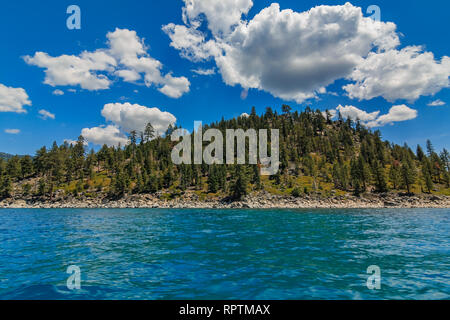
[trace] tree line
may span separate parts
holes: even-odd
[[[171,153],[174,143],[169,138],[175,127],[170,126],[164,136],[155,136],[155,131],[149,122],[143,132],[130,131],[128,144],[124,146],[103,146],[97,151],[87,149],[84,138],[80,136],[75,144],[64,143],[59,146],[55,141],[51,148],[41,147],[34,156],[14,156],[8,160],[0,159],[0,199],[9,198],[41,197],[52,198],[61,193],[77,196],[89,194],[95,196],[102,194],[112,198],[119,198],[127,194],[166,193],[172,196],[180,195],[188,190],[220,195],[238,199],[255,190],[261,190],[269,187],[287,191],[296,196],[311,192],[319,192],[321,184],[331,184],[334,189],[359,195],[366,192],[384,192],[393,191],[429,193],[439,189],[449,188],[450,180],[449,152],[445,149],[438,153],[428,140],[424,151],[419,144],[414,152],[406,143],[402,146],[382,140],[380,131],[373,131],[365,127],[359,120],[345,119],[340,115],[334,120],[329,112],[314,111],[308,107],[302,112],[294,111],[287,105],[283,105],[280,114],[268,107],[263,115],[257,115],[254,106],[250,115],[217,122],[204,126],[203,131],[212,128],[218,129],[225,135],[225,129],[280,129],[280,171],[263,182],[258,165],[184,165],[174,165],[171,160]],[[313,181],[309,189],[298,182],[300,177],[308,177]]]

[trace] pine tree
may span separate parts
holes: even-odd
[[[151,123],[148,123],[145,128],[144,132],[144,136],[145,142],[149,142],[151,140],[155,137],[155,131]]]
[[[260,170],[259,165],[253,165],[252,167],[253,171],[253,175],[252,182],[255,186],[256,189],[261,189],[262,185],[261,186],[261,181]]]
[[[402,180],[402,174],[400,166],[398,162],[399,161],[394,161],[391,166],[389,170],[389,178],[392,185],[395,190],[398,190]]]
[[[219,183],[217,171],[215,164],[210,167],[210,169],[207,182],[208,186],[208,191],[211,193],[215,193],[218,191],[219,185]]]
[[[21,176],[23,179],[29,176],[33,173],[33,162],[31,157],[27,155],[28,156],[24,156],[21,160]]]
[[[447,188],[450,188],[450,174],[447,170],[447,172],[445,172],[444,177],[444,181],[446,185]]]
[[[448,151],[444,148],[440,155],[441,160],[444,166],[447,171],[450,171],[450,155]]]
[[[425,154],[422,149],[420,145],[417,145],[417,149],[416,154],[417,158],[421,163],[422,161],[425,156]]]
[[[6,175],[8,176],[3,177],[0,187],[0,198],[5,199],[3,198],[8,198],[12,196],[12,192],[13,188],[12,189],[12,184],[10,176]]]
[[[290,113],[292,109],[289,105],[283,104],[282,107],[282,111],[283,113],[288,114]]]
[[[46,182],[44,178],[42,178],[39,180],[38,187],[38,195],[41,196],[45,196],[47,192],[47,187]]]
[[[425,185],[428,191],[430,194],[434,187],[432,179],[432,175],[433,171],[432,168],[431,163],[427,157],[423,157],[422,161],[421,166],[422,177],[425,183]]]
[[[138,193],[138,194],[144,191],[144,184],[143,179],[141,174],[139,174],[137,175],[136,184],[134,189],[134,193]]]
[[[236,177],[232,190],[232,194],[233,198],[238,199],[240,199],[244,196],[248,194],[248,179],[243,165],[237,165],[236,168]]]
[[[387,185],[385,176],[385,172],[381,162],[382,161],[378,161],[375,166],[374,170],[375,188],[376,191],[381,193],[383,192],[388,192]]]
[[[151,174],[149,177],[149,178],[146,185],[146,190],[151,193],[154,193],[158,191],[159,189],[159,187],[158,180],[154,174]]]
[[[424,181],[428,191],[428,193],[431,193],[434,187],[433,182],[431,177],[425,169],[425,172],[422,172],[424,179]]]
[[[168,167],[163,177],[163,184],[165,188],[169,188],[172,184],[174,180],[173,172],[172,171],[172,167]]]
[[[434,152],[434,148],[430,140],[427,140],[426,143],[427,153],[430,158]]]
[[[415,183],[416,179],[416,174],[414,166],[410,159],[409,159],[402,162],[401,173],[402,180],[403,184],[406,188],[408,193],[411,193],[411,188],[414,183]]]

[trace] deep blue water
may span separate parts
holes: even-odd
[[[54,209],[4,210],[0,211],[0,299],[450,299],[450,209],[329,210],[254,210],[102,209],[90,210]],[[81,268],[81,290],[69,290],[66,285],[67,267],[75,264]],[[369,290],[366,285],[367,269],[372,264],[381,268],[381,290]]]

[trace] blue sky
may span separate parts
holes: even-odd
[[[267,86],[267,82],[261,81],[259,88],[253,88],[247,80],[236,80],[234,86],[225,83],[222,69],[214,57],[201,61],[192,61],[181,56],[167,33],[162,30],[163,26],[169,24],[192,27],[193,23],[186,25],[182,19],[183,0],[152,1],[128,0],[125,6],[123,1],[19,1],[3,1],[0,5],[0,37],[2,41],[2,50],[0,62],[0,84],[8,88],[23,88],[32,104],[22,106],[26,112],[6,111],[0,107],[0,151],[16,154],[32,154],[43,145],[49,146],[54,141],[61,143],[66,139],[76,139],[85,128],[103,128],[108,125],[116,125],[122,137],[131,125],[126,118],[115,122],[101,114],[105,105],[120,106],[127,102],[150,108],[155,107],[176,117],[178,125],[191,129],[195,120],[200,120],[206,123],[238,116],[255,106],[258,113],[262,113],[268,105],[279,111],[283,103],[289,104],[294,110],[303,110],[307,105],[321,110],[334,109],[338,106],[353,106],[368,114],[379,112],[376,120],[384,138],[400,144],[406,142],[415,148],[416,144],[424,144],[429,137],[437,148],[450,148],[449,113],[450,92],[447,85],[440,84],[431,96],[425,88],[416,100],[402,98],[388,99],[387,94],[361,99],[348,97],[342,87],[350,82],[344,77],[338,77],[325,87],[328,94],[317,94],[312,98],[301,101]],[[165,83],[163,79],[147,87],[143,80],[128,82],[111,72],[98,72],[106,75],[110,81],[109,89],[100,90],[83,89],[78,85],[45,84],[45,68],[25,61],[24,56],[33,57],[36,52],[44,52],[54,58],[62,55],[79,56],[83,51],[92,52],[101,49],[108,49],[107,32],[114,32],[116,28],[134,31],[140,42],[143,38],[147,47],[144,56],[150,57],[162,63],[161,76],[169,74],[177,78],[185,78],[189,83],[188,93],[182,88],[181,98],[159,92]],[[444,56],[450,55],[449,44],[445,35],[449,28],[448,12],[450,4],[442,1],[429,0],[411,2],[405,1],[351,1],[352,5],[361,8],[365,17],[371,16],[365,12],[368,6],[375,4],[381,9],[381,22],[394,22],[401,43],[395,50],[416,45],[425,46],[420,53],[431,52],[435,58],[430,63],[430,77],[442,72],[439,79],[448,81],[448,74],[439,63]],[[346,1],[279,1],[280,10],[291,9],[295,12],[303,12],[319,5],[343,5]],[[407,107],[401,111],[417,110],[417,114],[409,120],[384,122],[378,117],[388,114],[391,107],[400,105]],[[67,7],[73,3],[81,8],[81,30],[70,30],[66,27]],[[196,30],[218,43],[226,37],[215,36],[208,26],[213,24],[221,26],[219,18],[210,13]],[[248,23],[262,10],[270,6],[272,1],[256,0],[247,14],[240,18]],[[288,65],[297,57],[295,53],[285,54],[279,52],[292,49],[286,46],[275,53],[275,59]],[[214,75],[198,75],[191,70],[215,69]],[[40,110],[47,110],[54,118],[43,119]],[[248,95],[245,99],[241,97],[244,85],[249,85]],[[411,69],[411,74],[420,73],[427,71],[416,67]],[[234,70],[242,71],[248,75],[246,70],[231,64]],[[434,101],[441,101],[440,106],[427,106]],[[64,95],[55,95],[54,90],[61,90]],[[294,73],[293,78],[298,80],[300,76]],[[435,87],[436,83],[430,83],[429,87]],[[285,56],[292,61],[283,61]],[[238,58],[232,63],[241,63]],[[299,57],[303,47],[299,46]],[[317,51],[316,56],[325,52]]]

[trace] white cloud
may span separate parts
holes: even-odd
[[[400,99],[415,100],[422,95],[431,95],[449,86],[450,64],[450,57],[443,57],[441,62],[435,60],[431,52],[422,52],[421,47],[408,47],[401,50],[396,49],[401,43],[394,23],[376,21],[368,17],[364,17],[361,8],[348,4],[337,6],[318,6],[304,12],[295,12],[289,9],[281,10],[277,3],[273,3],[259,12],[251,19],[243,21],[243,15],[247,14],[252,6],[252,0],[221,1],[217,0],[185,0],[185,5],[182,10],[184,25],[166,24],[163,28],[171,40],[171,46],[180,51],[181,56],[197,63],[213,58],[225,83],[232,86],[239,85],[246,89],[252,88],[269,92],[274,96],[287,100],[294,100],[299,103],[326,93],[329,85],[340,79],[346,79],[352,82],[343,88],[351,98],[370,99],[381,96],[390,101]],[[203,22],[207,23],[211,36],[200,27]]]
[[[341,115],[344,118],[351,118],[351,119],[356,121],[358,119],[364,122],[375,120],[378,116],[380,112],[381,111],[377,111],[370,113],[368,113],[354,106],[344,106],[339,105],[336,109]]]
[[[167,96],[173,98],[178,98],[180,97],[185,93],[189,92],[189,89],[190,83],[188,79],[184,77],[174,77],[170,74],[168,74],[164,77],[164,81],[161,83],[164,83],[163,87],[159,89],[158,90]]]
[[[349,77],[357,83],[344,86],[350,98],[354,98],[368,100],[380,96],[391,102],[401,99],[412,101],[416,100],[421,96],[427,96],[432,95],[438,92],[442,89],[450,86],[449,78],[450,74],[450,57],[443,57],[440,62],[435,60],[433,53],[429,52],[422,52],[422,48],[417,46],[412,46],[399,50],[390,50],[380,53],[370,53],[368,57],[362,61]]]
[[[44,52],[37,52],[32,56],[25,56],[24,59],[27,64],[45,68],[45,78],[44,83],[54,87],[57,86],[73,86],[80,85],[81,88],[89,90],[97,90],[108,89],[112,82],[103,74],[96,73],[100,71],[112,71],[117,62],[110,56],[103,51],[90,52],[84,51],[80,56],[68,55],[64,55],[57,57],[52,57]]]
[[[42,109],[43,110],[39,110],[38,114],[39,113],[41,117],[41,119],[46,120],[49,118],[51,119],[55,119],[55,115],[52,113],[46,110]]]
[[[118,127],[114,125],[107,125],[109,126],[104,126],[89,128],[83,128],[81,134],[85,138],[87,142],[99,145],[118,146],[119,144],[123,146],[127,144],[128,140],[126,136],[122,133]]]
[[[361,123],[370,128],[377,127],[381,127],[396,122],[400,122],[410,120],[417,118],[417,110],[412,109],[407,106],[403,104],[401,105],[397,105],[390,108],[388,113],[380,116],[380,111],[376,111],[369,113],[354,106],[346,106],[344,107],[340,105],[334,110],[329,110],[333,118],[337,115],[338,111],[341,114],[342,118],[346,119],[349,118],[355,121],[358,119],[362,122]],[[323,116],[326,117],[326,113],[322,112]]]
[[[61,96],[65,94],[64,93],[62,90],[58,89],[57,89],[53,91],[52,94],[57,96]]]
[[[134,130],[138,132],[144,131],[147,124],[151,123],[155,130],[159,135],[163,134],[168,128],[176,122],[176,118],[169,112],[164,112],[157,108],[150,108],[136,104],[124,103],[111,103],[105,105],[101,113],[105,120],[112,123],[112,124],[89,128],[82,129],[81,135],[89,142],[94,144],[101,145],[107,144],[109,146],[127,145],[128,140],[126,134]]]
[[[170,46],[180,51],[181,56],[190,60],[194,61],[198,61],[209,58],[211,55],[210,49],[205,42],[205,36],[200,31],[180,25],[176,25],[172,23],[170,23],[162,27],[162,30],[168,35],[172,42],[171,42]],[[208,45],[214,47],[215,42],[211,40]]]
[[[241,22],[241,17],[243,14],[247,14],[253,5],[252,0],[230,0],[226,1],[222,0],[184,0],[185,6],[183,9],[183,20],[185,23],[198,28],[202,22],[202,15],[204,14],[208,21],[208,27],[214,35],[225,35],[230,33],[233,26],[235,26]]]
[[[213,75],[217,72],[215,72],[215,68],[207,69],[203,69],[199,68],[201,69],[196,69],[190,70],[194,73],[198,75],[203,75],[207,76],[209,75]]]
[[[249,115],[248,113],[243,113],[239,116],[242,117],[246,118],[250,116]]]
[[[444,106],[446,103],[439,99],[434,101],[433,101],[426,105],[431,106]]]
[[[16,88],[8,87],[0,83],[0,112],[6,112],[25,113],[27,112],[23,107],[27,105],[30,106],[32,104],[26,92],[23,88]]]
[[[335,109],[328,110],[331,115],[331,118],[335,118],[339,112],[344,119],[350,118],[355,122],[358,118],[362,124],[370,128],[377,127],[381,127],[388,124],[392,124],[396,122],[400,122],[415,119],[418,114],[417,110],[412,109],[405,105],[396,105],[392,106],[387,114],[379,115],[380,111],[379,110],[369,113],[357,107],[353,106],[342,106],[340,105]],[[322,115],[326,118],[326,111],[322,111]]]
[[[125,131],[128,132],[135,130],[139,132],[144,130],[147,123],[151,123],[155,130],[161,134],[165,132],[169,126],[174,124],[176,122],[176,118],[169,112],[164,112],[157,108],[150,108],[136,104],[124,103],[111,103],[105,105],[101,113],[104,118],[108,121],[110,121]]]
[[[8,134],[19,134],[21,131],[18,129],[5,129],[4,132]]]
[[[379,127],[383,126],[387,124],[392,124],[395,122],[400,122],[415,119],[418,114],[417,110],[412,109],[404,105],[396,105],[391,107],[388,113],[380,116],[376,120],[368,122],[366,125],[369,127]]]
[[[107,33],[108,43],[108,48],[104,48],[91,52],[85,51],[78,55],[62,55],[58,57],[53,57],[44,52],[37,52],[32,56],[25,56],[24,60],[29,64],[44,68],[46,76],[44,83],[53,86],[78,86],[87,90],[108,90],[113,83],[111,76],[116,76],[126,82],[136,82],[142,80],[147,87],[154,85],[163,93],[173,98],[178,98],[189,91],[190,81],[185,77],[173,77],[170,72],[164,75],[161,72],[163,64],[149,55],[143,40],[138,37],[135,31],[117,28],[114,32]]]
[[[374,48],[383,49],[393,48],[399,43],[395,24],[379,22],[363,17],[361,9],[348,4],[341,6],[321,6],[313,8],[309,11],[300,13],[289,10],[281,10],[278,4],[274,3],[260,12],[250,21],[241,21],[242,13],[247,13],[252,4],[249,0],[238,5],[232,1],[220,3],[225,9],[216,14],[208,9],[209,0],[190,0],[183,10],[189,28],[172,24],[162,27],[172,40],[171,46],[181,51],[182,56],[190,58],[194,61],[203,60],[210,57],[214,59],[225,83],[229,85],[240,85],[246,89],[253,88],[270,92],[274,96],[289,100],[300,102],[326,92],[325,87],[338,79],[348,76],[363,58]],[[213,34],[213,39],[207,40],[206,35],[198,30],[198,23],[192,23],[192,17],[201,17],[200,13],[204,14],[208,22],[208,26]],[[222,18],[222,12],[231,12],[229,20]],[[190,38],[186,34],[195,35]]]
[[[125,29],[117,29],[113,32],[109,32],[107,36],[109,43],[111,55],[115,57],[124,68],[116,71],[116,75],[122,78],[127,82],[134,82],[141,79],[141,73],[143,76],[145,85],[149,87],[155,85],[159,87],[159,91],[172,98],[179,98],[185,93],[189,92],[190,82],[186,77],[173,77],[170,72],[164,76],[161,74],[162,64],[161,62],[151,57],[147,54],[144,42],[137,36],[136,32]]]

